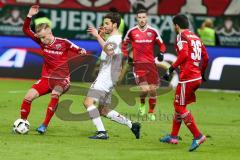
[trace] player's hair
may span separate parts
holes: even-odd
[[[143,13],[147,14],[147,10],[145,9],[139,9],[136,14],[139,15],[137,14]]]
[[[175,16],[174,15],[173,22],[176,26],[176,24],[182,29],[188,29],[189,27],[189,22],[187,16],[183,15],[184,14],[180,14]]]
[[[42,23],[38,24],[35,28],[36,33],[38,33],[43,29],[52,28],[48,25],[50,24],[45,23]]]
[[[104,16],[104,20],[106,18],[110,19],[113,24],[116,23],[117,24],[117,28],[120,26],[121,18],[120,14],[117,12],[111,12],[107,14]]]

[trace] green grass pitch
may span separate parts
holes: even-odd
[[[201,131],[208,136],[207,141],[200,146],[195,152],[190,153],[188,150],[192,141],[192,136],[185,126],[183,125],[180,131],[180,135],[182,139],[178,145],[161,144],[158,139],[163,136],[171,130],[171,121],[173,110],[172,102],[174,92],[172,91],[158,97],[156,112],[157,116],[157,121],[148,121],[146,118],[140,119],[136,116],[137,107],[130,107],[120,98],[116,110],[134,120],[139,120],[142,125],[141,140],[136,140],[128,128],[103,118],[105,127],[108,131],[110,138],[109,140],[91,140],[87,138],[95,132],[95,128],[91,121],[80,121],[76,118],[71,121],[65,121],[56,116],[54,116],[45,135],[38,135],[35,130],[43,121],[50,96],[48,95],[41,97],[33,102],[29,120],[31,125],[29,135],[15,135],[11,133],[13,123],[19,116],[19,110],[22,99],[27,91],[35,81],[2,80],[0,82],[0,152],[0,160],[29,160],[38,159],[57,160],[66,159],[73,160],[77,159],[108,160],[112,159],[133,160],[160,160],[184,160],[188,159],[199,160],[230,160],[239,159],[240,153],[240,93],[211,92],[207,91],[197,91],[197,103],[193,104],[188,107],[193,114]],[[84,96],[71,95],[67,94],[62,96],[60,101],[69,99],[73,101],[70,112],[76,115],[85,112],[82,103]],[[79,82],[74,85],[84,85]]]

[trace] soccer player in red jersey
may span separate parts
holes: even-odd
[[[39,9],[39,5],[33,5],[30,9],[24,23],[23,28],[23,32],[37,43],[39,44],[42,50],[42,56],[44,57],[44,61],[41,78],[35,83],[25,96],[21,106],[21,119],[27,119],[30,112],[31,104],[33,100],[41,96],[46,94],[51,93],[51,99],[48,105],[48,108],[46,113],[46,117],[41,126],[36,130],[41,134],[45,133],[48,125],[56,109],[58,104],[59,98],[63,93],[67,91],[70,85],[70,76],[68,63],[68,55],[69,51],[81,54],[86,54],[86,50],[77,46],[66,39],[59,38],[53,36],[50,26],[47,24],[43,23],[36,26],[36,34],[30,30],[30,26],[31,18],[38,13]]]
[[[174,102],[175,114],[174,114],[172,130],[171,134],[164,137],[159,140],[162,142],[177,144],[178,142],[178,133],[180,129],[181,124],[182,120],[188,128],[190,130],[194,137],[192,144],[189,151],[194,151],[202,143],[207,139],[199,130],[190,111],[187,109],[187,105],[191,103],[196,101],[195,92],[199,87],[204,79],[205,81],[204,75],[208,62],[208,55],[205,47],[198,36],[197,36],[188,29],[189,25],[187,17],[183,15],[178,15],[173,18],[173,23],[176,31],[178,35],[177,36],[175,47],[178,55],[177,59],[168,70],[164,77],[168,81],[171,73],[178,67],[180,67],[180,76],[178,85],[176,89],[175,97]]]
[[[129,44],[133,45],[132,46],[133,54],[133,70],[136,82],[140,87],[141,92],[140,95],[140,102],[141,104],[139,108],[139,112],[142,117],[145,113],[145,98],[149,93],[149,112],[148,110],[150,120],[155,120],[154,110],[156,103],[156,90],[158,87],[160,81],[157,68],[155,64],[154,50],[154,46],[156,43],[159,47],[160,51],[158,54],[158,60],[161,61],[164,59],[162,53],[164,53],[166,49],[158,31],[147,23],[148,16],[146,10],[140,9],[137,13],[136,17],[138,24],[134,27],[128,30],[123,42],[122,47],[122,51],[125,57],[129,55],[127,49]]]

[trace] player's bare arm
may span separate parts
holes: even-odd
[[[36,15],[39,11],[39,6],[37,5],[35,5],[30,8],[26,18],[23,25],[23,30],[24,34],[32,39],[39,44],[40,43],[41,43],[40,37],[39,39],[38,36],[30,29],[30,25],[32,16]]]
[[[103,38],[98,34],[98,31],[95,27],[91,26],[90,26],[87,31],[87,32],[95,37],[98,41],[102,49],[103,47],[104,49],[105,42]]]

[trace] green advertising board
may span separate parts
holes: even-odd
[[[93,38],[87,32],[88,26],[92,26],[99,27],[102,23],[103,16],[107,13],[105,12],[84,11],[76,9],[67,9],[41,8],[40,12],[41,11],[46,13],[46,16],[50,18],[52,22],[53,33],[57,36],[65,38],[87,40]],[[0,11],[0,35],[11,35],[16,36],[23,35],[22,28],[23,23],[29,9],[29,6],[11,6],[4,6]],[[221,45],[232,46],[240,46],[240,25],[238,19],[240,18],[237,16],[230,17],[209,17],[214,20],[216,32],[217,32]],[[168,15],[149,15],[149,24],[158,30],[162,37],[165,43],[174,43],[176,35],[172,23],[172,16]],[[196,31],[196,29],[200,27],[202,22],[207,18],[206,16],[188,15],[191,23],[191,30]],[[136,23],[135,14],[122,14],[123,18],[126,24],[130,28],[137,24]],[[232,22],[232,26],[228,24]]]

